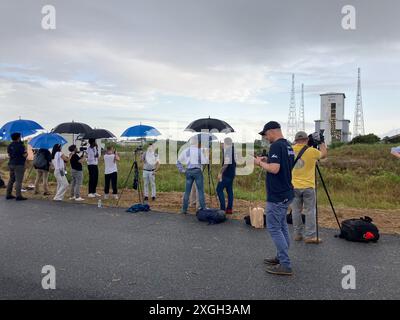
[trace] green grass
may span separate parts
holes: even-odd
[[[335,206],[341,207],[387,209],[400,209],[400,161],[390,154],[390,148],[395,145],[377,144],[373,145],[345,145],[330,149],[328,159],[319,164],[328,189]],[[237,176],[234,183],[235,197],[247,200],[265,200],[265,177],[263,173],[259,174],[261,169],[257,168],[252,174],[247,176]],[[175,191],[184,192],[184,175],[179,173],[175,165],[162,165],[156,179],[158,191],[165,192]],[[133,160],[133,154],[131,152],[121,155],[119,166],[119,188],[123,186]],[[321,184],[319,182],[318,195],[319,204],[329,205]],[[101,162],[99,166],[100,174],[99,186],[104,184],[103,166]],[[215,184],[217,174],[220,167],[219,165],[211,165]],[[207,174],[205,174],[205,188],[208,193],[208,181]],[[88,183],[87,171],[85,168],[84,184]],[[132,186],[133,175],[129,178],[128,187]],[[1,168],[6,170],[6,165],[3,161]],[[35,171],[32,171],[32,179]]]

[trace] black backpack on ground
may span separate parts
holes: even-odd
[[[344,220],[341,224],[341,232],[339,237],[345,239],[349,241],[360,242],[374,242],[378,241],[379,237],[380,237],[378,228],[372,223],[372,219],[367,216],[356,219],[352,219]]]
[[[223,210],[215,209],[199,209],[196,214],[197,217],[199,221],[202,221],[207,222],[210,224],[216,224],[224,222],[226,220],[226,216],[224,211]]]
[[[293,224],[293,220],[292,211],[288,214],[287,214],[286,218],[287,222],[287,224]],[[305,214],[301,214],[303,224],[305,224],[305,220],[306,218]]]

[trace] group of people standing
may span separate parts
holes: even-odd
[[[81,187],[83,183],[83,165],[87,163],[89,177],[88,198],[94,198],[102,196],[97,191],[99,172],[98,166],[100,157],[99,149],[94,139],[89,139],[89,147],[78,149],[76,145],[72,145],[68,147],[69,155],[64,155],[61,144],[55,144],[51,150],[45,149],[36,150],[33,161],[33,166],[36,171],[35,190],[35,194],[40,194],[40,186],[43,185],[43,194],[47,196],[50,195],[48,186],[49,172],[54,170],[54,176],[57,182],[57,187],[53,201],[62,201],[69,187],[70,189],[70,200],[81,201],[85,200],[81,196]],[[27,200],[22,195],[22,184],[24,179],[27,151],[19,133],[14,133],[11,135],[12,141],[7,149],[9,157],[9,161],[8,165],[10,174],[10,178],[7,185],[6,199]],[[107,147],[106,151],[103,157],[104,161],[104,172],[105,177],[104,194],[104,198],[108,199],[111,184],[113,196],[118,199],[117,177],[117,162],[121,159],[113,147]],[[67,164],[70,163],[71,175],[70,183],[67,178]],[[11,193],[15,183],[16,197]]]
[[[208,148],[202,148],[201,139],[197,136],[190,138],[190,145],[180,153],[177,162],[177,167],[180,173],[185,174],[185,191],[183,199],[183,203],[181,213],[186,214],[189,207],[190,194],[196,195],[198,202],[198,209],[206,209],[206,204],[205,199],[203,170],[209,163],[209,159]],[[218,183],[216,189],[220,204],[220,209],[229,214],[233,214],[233,203],[234,197],[233,188],[233,184],[236,173],[236,158],[232,139],[228,137],[224,139],[222,146],[223,157],[222,167],[218,175]],[[224,190],[226,190],[228,198],[226,203]],[[195,184],[195,190],[191,187]]]

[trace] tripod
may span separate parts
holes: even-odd
[[[137,153],[140,151],[136,149],[134,152],[134,162],[133,162],[127,177],[124,183],[124,186],[118,198],[118,200],[116,206],[117,208],[119,205],[119,203],[126,188],[132,172],[134,172],[134,184],[133,188],[137,190],[139,199],[139,203],[143,203],[143,201],[141,183],[138,165],[137,160]]]
[[[209,190],[209,194],[211,203],[210,205],[212,206],[212,190],[214,190],[215,192],[215,185],[214,180],[212,174],[211,165],[209,164],[207,164],[208,183]],[[214,192],[216,198],[218,204],[218,198],[216,193]],[[204,168],[203,171],[204,173]],[[212,189],[211,188],[212,186]]]
[[[328,191],[324,180],[320,169],[317,163],[316,165],[316,172],[319,176],[322,183],[323,188],[326,194],[331,207],[333,213],[339,228],[341,231],[341,226],[339,221],[329,193]],[[318,213],[317,194],[317,175],[315,175],[315,187],[316,185],[315,192],[315,199],[316,219],[316,231],[317,243],[319,243],[319,234],[318,217]]]

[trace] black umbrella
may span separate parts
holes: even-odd
[[[114,134],[109,131],[105,129],[93,129],[93,130],[89,132],[82,135],[81,138],[84,139],[109,139],[116,138]]]
[[[62,134],[86,134],[92,131],[93,129],[88,125],[84,123],[77,122],[71,121],[73,122],[62,123],[56,126],[52,131],[52,132]]]
[[[52,131],[52,132],[62,134],[73,134],[73,143],[75,143],[75,134],[86,134],[92,131],[93,129],[88,125],[83,123],[77,122],[71,121],[73,122],[62,123],[56,126]]]
[[[213,132],[217,131],[220,132],[226,133],[230,132],[234,132],[234,130],[229,124],[222,120],[212,118],[208,117],[210,118],[204,118],[196,120],[189,124],[187,128],[184,130],[199,132],[201,132],[205,130]]]

